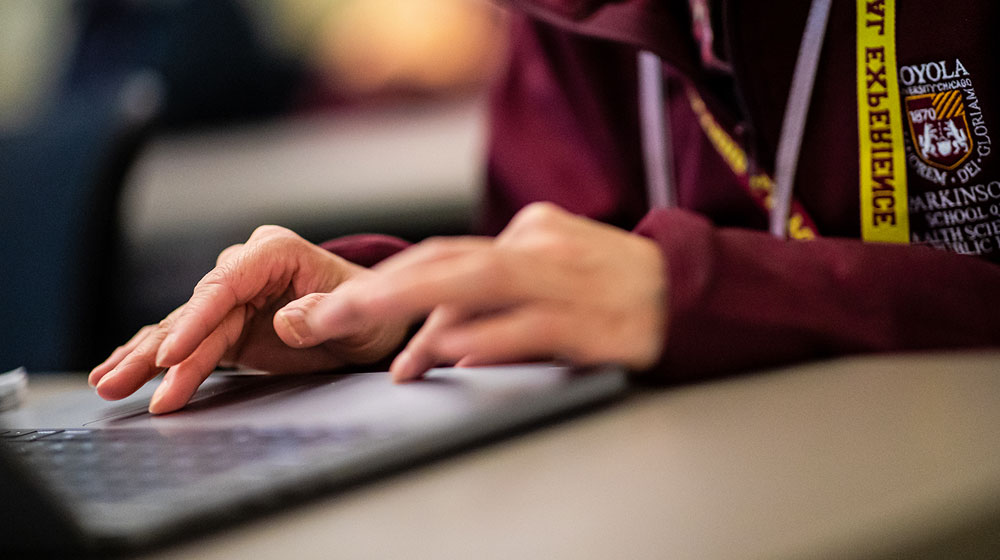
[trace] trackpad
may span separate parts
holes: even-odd
[[[216,428],[230,426],[268,427],[281,426],[383,426],[388,429],[415,428],[452,422],[478,410],[556,386],[568,380],[566,368],[542,365],[484,368],[440,368],[431,371],[424,380],[402,384],[393,383],[387,373],[284,375],[216,375],[209,379],[185,408],[173,413],[155,416],[147,412],[148,396],[107,410],[88,423],[88,427],[143,428]]]

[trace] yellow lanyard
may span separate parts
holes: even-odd
[[[902,118],[897,73],[895,34],[895,0],[857,0],[857,77],[860,191],[862,236],[865,241],[909,243],[909,218]]]
[[[750,159],[745,150],[730,136],[709,111],[704,101],[692,87],[685,87],[690,106],[696,115],[698,122],[707,138],[722,159],[726,163],[741,185],[765,212],[771,212],[775,204],[774,196],[775,184],[771,176],[763,172],[750,173]],[[815,224],[799,201],[793,198],[790,200],[787,224],[787,234],[789,238],[797,240],[810,240],[820,237]]]

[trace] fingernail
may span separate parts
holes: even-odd
[[[103,376],[93,387],[99,392],[102,386],[106,384],[107,381],[115,376],[118,370],[116,367]]]
[[[162,400],[167,392],[169,391],[170,381],[170,377],[164,377],[163,380],[154,392],[149,405],[148,409],[151,414],[158,414],[162,412],[165,412],[160,405]]]
[[[113,368],[106,371],[98,378],[97,371],[104,369],[106,364],[112,359],[110,357],[99,364],[87,374],[87,385],[90,385],[92,387],[96,387],[99,379],[110,373],[115,369]]]
[[[394,382],[398,382],[403,380],[407,371],[407,370],[412,362],[412,358],[409,352],[404,350],[397,355],[392,362],[389,368],[391,374]]]
[[[306,321],[306,314],[300,309],[292,308],[290,309],[284,309],[279,312],[280,317],[296,340],[297,345],[302,346],[306,345],[311,338],[311,333]]]
[[[160,345],[156,356],[155,365],[158,367],[167,367],[172,364],[167,364],[167,358],[169,355],[175,340],[173,335],[168,335]]]

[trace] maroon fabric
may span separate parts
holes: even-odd
[[[667,349],[656,372],[667,379],[686,380],[796,361],[852,353],[919,349],[996,346],[999,341],[1000,268],[969,257],[918,247],[905,250],[882,244],[862,244],[852,240],[826,238],[808,242],[782,242],[763,232],[715,227],[704,218],[683,210],[650,212],[636,231],[656,241],[663,249],[668,265],[669,291]]]
[[[347,260],[365,267],[370,267],[404,249],[409,245],[406,241],[393,237],[377,234],[361,234],[327,241],[321,245],[324,249],[337,254]]]
[[[735,78],[689,67],[696,66],[694,46],[669,47],[637,32],[622,42],[582,36],[580,20],[560,21],[555,13],[516,20],[510,73],[498,90],[494,111],[487,227],[496,229],[520,206],[543,198],[603,220],[627,219],[644,209],[631,206],[643,193],[634,89],[635,46],[655,51],[675,70],[670,86],[679,203],[686,211],[653,212],[635,230],[659,242],[667,258],[670,290],[667,350],[656,372],[669,379],[687,379],[837,354],[931,348],[996,346],[1000,341],[1000,270],[988,261],[1000,251],[977,258],[923,248],[860,243],[855,84],[854,7],[849,3],[835,3],[810,113],[795,191],[824,236],[853,239],[823,239],[810,243],[777,241],[763,233],[767,218],[748,198],[701,131],[681,90],[683,82],[696,86],[717,119],[767,172],[772,170],[775,148],[808,3],[789,0],[781,2],[726,1],[726,28],[715,33],[725,41]],[[941,15],[928,6],[900,8],[898,52],[901,65],[959,58],[968,67],[987,126],[1000,105],[989,45],[997,8],[978,1]],[[984,157],[976,185],[1000,179],[996,157]],[[922,180],[910,167],[908,176],[914,196],[945,187]],[[558,149],[543,150],[542,128],[561,131]],[[652,3],[635,1],[609,3],[605,10],[642,10]],[[568,171],[556,186],[542,173],[553,165]],[[595,214],[578,196],[613,202]],[[931,217],[914,213],[914,229],[926,228]],[[616,39],[616,30],[596,30],[591,36]],[[593,162],[601,162],[599,174],[592,171]],[[611,172],[617,162],[627,171]],[[532,69],[528,88],[525,69]],[[520,149],[527,141],[534,149]]]
[[[508,0],[523,13],[513,18],[509,68],[495,89],[483,232],[496,233],[524,204],[549,199],[574,212],[629,228],[659,243],[666,257],[670,291],[666,351],[655,373],[664,379],[689,379],[831,355],[933,348],[997,346],[1000,340],[1000,269],[990,260],[1000,260],[1000,235],[984,235],[1000,224],[989,212],[1000,200],[1000,158],[991,151],[990,127],[1000,131],[1000,78],[993,52],[993,22],[1000,21],[1000,6],[976,1],[947,6],[915,1],[897,8],[898,58],[914,78],[925,64],[942,62],[945,73],[955,73],[956,60],[966,69],[967,88],[960,85],[973,149],[965,174],[937,172],[938,184],[927,178],[907,129],[908,166],[914,240],[957,251],[969,248],[974,235],[993,248],[976,258],[918,246],[890,246],[860,242],[854,3],[834,2],[804,140],[794,192],[825,238],[810,242],[779,241],[765,234],[767,215],[754,204],[703,134],[682,90],[685,85],[695,86],[720,124],[740,142],[760,169],[772,171],[782,114],[809,3],[798,0],[711,2],[722,24],[715,32],[733,68],[733,75],[703,68],[691,27],[686,0]],[[656,51],[669,66],[669,113],[673,124],[679,210],[647,212],[636,103],[636,48]],[[963,208],[984,212],[973,230],[957,229],[958,243],[941,243],[941,211],[959,207],[955,200],[959,186],[980,197]],[[922,93],[920,82],[902,91],[905,97]]]

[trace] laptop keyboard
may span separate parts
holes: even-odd
[[[206,430],[189,430],[167,433],[152,429],[106,429],[0,430],[0,444],[21,458],[34,473],[45,478],[57,494],[84,501],[115,502],[129,500],[148,492],[190,485],[207,477],[233,471],[237,479],[245,475],[247,484],[254,484],[253,474],[241,474],[239,467],[255,464],[273,468],[293,468],[305,464],[311,452],[321,448],[326,451],[342,449],[346,452],[363,442],[379,439],[363,428],[281,429],[231,428]],[[248,472],[264,473],[267,469],[255,469]]]

